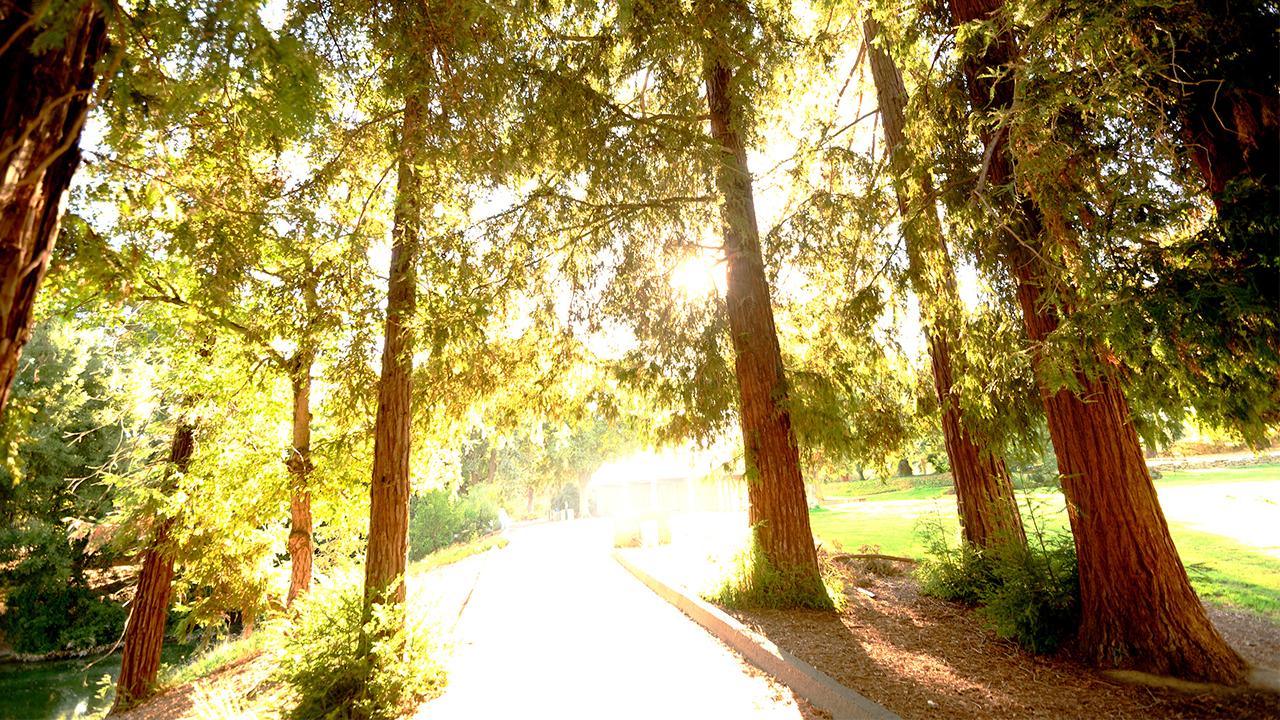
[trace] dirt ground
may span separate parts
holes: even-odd
[[[848,580],[873,593],[873,597],[854,591],[843,614],[811,611],[757,611],[733,613],[768,638],[853,689],[906,718],[1116,718],[1280,718],[1280,695],[1264,691],[1188,692],[1115,683],[1066,657],[1037,657],[993,636],[970,611],[956,605],[920,595],[910,576],[873,576],[853,569]],[[1249,613],[1215,609],[1210,612],[1221,632],[1254,666],[1280,668],[1280,627]]]
[[[259,654],[227,666],[204,678],[172,688],[140,705],[126,712],[110,716],[115,720],[172,720],[180,718],[214,717],[222,719],[245,718],[260,718],[271,697],[280,692],[279,688],[270,684],[270,677],[276,668],[273,658],[266,654]]]

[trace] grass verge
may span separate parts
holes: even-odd
[[[510,543],[505,537],[499,534],[495,534],[464,543],[455,544],[438,550],[411,564],[408,569],[408,574],[413,575],[458,562],[468,557],[494,549],[504,548]]]
[[[249,637],[224,640],[193,656],[182,663],[163,667],[159,683],[160,692],[209,676],[226,667],[260,654],[271,645],[268,628],[262,628]]]

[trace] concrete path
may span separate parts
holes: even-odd
[[[675,720],[685,718],[810,718],[818,716],[793,697],[790,690],[746,664],[741,658],[642,585],[610,558],[611,529],[607,522],[586,520],[530,526],[511,531],[509,547],[480,556],[475,584],[456,629],[456,647],[449,665],[449,686],[443,696],[423,706],[415,717],[445,720],[487,718],[590,718]]]

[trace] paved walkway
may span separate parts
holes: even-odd
[[[589,520],[524,527],[510,532],[511,545],[466,563],[479,571],[452,574],[449,584],[469,575],[475,578],[474,589],[457,625],[455,651],[449,666],[449,686],[443,696],[421,707],[416,717],[436,720],[490,718],[587,718],[675,720],[685,718],[814,718],[812,710],[802,709],[788,689],[748,665],[736,654],[639,583],[610,557],[611,529],[607,522]]]

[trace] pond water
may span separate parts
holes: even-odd
[[[82,718],[108,709],[114,698],[114,682],[120,668],[121,655],[116,652],[86,669],[89,663],[101,656],[33,663],[0,663],[0,720],[44,720]],[[162,662],[169,664],[180,662],[190,654],[191,647],[170,644],[163,649]],[[110,678],[104,682],[104,675]]]

